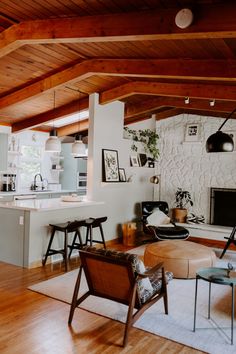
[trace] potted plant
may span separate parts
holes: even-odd
[[[151,129],[137,130],[130,129],[126,126],[124,129],[125,136],[132,139],[133,141],[131,148],[131,150],[135,151],[136,153],[138,150],[138,148],[135,142],[139,142],[142,143],[145,152],[150,155],[153,159],[153,161],[156,161],[159,155],[159,150],[157,146],[158,141],[159,137],[157,133]]]
[[[175,194],[175,205],[176,207],[172,209],[172,217],[174,221],[174,222],[178,222],[182,223],[186,222],[187,214],[187,208],[186,208],[188,205],[193,206],[193,202],[189,191],[183,190],[182,188],[178,188]]]

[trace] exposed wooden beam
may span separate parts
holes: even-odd
[[[134,77],[161,78],[169,78],[193,80],[195,79],[202,80],[206,80],[229,81],[236,82],[236,60],[224,61],[226,60],[180,60],[172,59],[168,60],[164,59],[157,60],[137,59],[93,59],[74,64],[68,68],[31,84],[12,93],[4,96],[0,100],[0,109],[12,105],[22,102],[45,92],[49,92],[61,86],[70,84],[84,80],[90,76],[100,74],[104,75]]]
[[[57,129],[57,134],[59,137],[64,136],[66,136],[72,134],[77,133],[88,130],[89,126],[89,121],[90,120],[86,119],[84,120],[83,120],[78,123],[69,124],[69,125],[58,128]]]
[[[120,100],[135,94],[156,95],[162,96],[183,97],[198,98],[210,100],[209,99],[229,100],[236,101],[236,86],[232,85],[222,85],[202,84],[198,83],[194,84],[190,83],[163,83],[151,82],[135,81],[114,88],[103,92],[100,95],[100,104],[105,104],[111,102],[115,100]]]
[[[89,103],[88,98],[84,98],[84,99],[73,101],[72,102],[68,104],[54,109],[46,112],[20,121],[13,124],[12,127],[12,132],[18,132],[23,130],[30,129],[37,126],[57,119],[74,113],[88,109]]]
[[[188,110],[183,110],[183,113],[192,114],[200,115],[204,116],[213,117],[225,118],[227,117],[229,113],[216,111],[205,110],[187,109]],[[232,119],[236,119],[233,115],[231,118]]]
[[[197,6],[194,10],[194,21],[192,25],[184,30],[178,28],[175,24],[175,16],[180,8],[170,9],[162,9],[132,13],[113,14],[72,18],[64,18],[23,22],[12,26],[0,34],[0,48],[1,56],[7,54],[25,44],[44,43],[72,42],[117,41],[168,39],[225,38],[231,38],[236,36],[236,26],[235,19],[236,7],[234,3],[226,3],[222,5],[217,4]],[[140,26],[141,22],[146,25]]]
[[[190,104],[186,105],[183,98],[167,97],[155,97],[150,99],[146,99],[139,103],[133,104],[125,104],[125,117],[128,118],[138,116],[138,115],[152,112],[161,107],[166,106],[185,109],[192,109],[211,112],[222,112],[229,113],[236,108],[236,101],[216,101],[214,106],[209,105],[210,101],[206,100],[190,99]]]
[[[183,113],[183,110],[178,108],[171,108],[162,112],[157,113],[156,116],[156,120],[160,120],[173,116]]]

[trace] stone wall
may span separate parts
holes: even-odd
[[[236,151],[229,153],[207,153],[205,149],[205,144],[207,139],[212,133],[216,132],[223,121],[221,118],[207,117],[202,117],[195,115],[183,114],[156,122],[156,127],[160,137],[159,146],[160,144],[160,157],[157,166],[157,173],[160,174],[160,199],[168,201],[170,207],[174,207],[174,198],[175,192],[178,187],[186,189],[191,193],[194,204],[194,206],[188,210],[198,215],[202,214],[206,217],[206,222],[209,222],[210,187],[236,188]],[[185,142],[186,125],[190,123],[196,123],[200,124],[200,137],[198,142]],[[223,131],[236,133],[236,121],[231,119],[225,125]]]

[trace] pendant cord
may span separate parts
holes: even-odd
[[[218,130],[219,132],[225,124],[231,117],[236,111],[236,107],[229,115],[221,125]]]

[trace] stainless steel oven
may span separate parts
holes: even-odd
[[[77,172],[77,190],[82,191],[86,191],[87,189],[87,173],[85,172]]]

